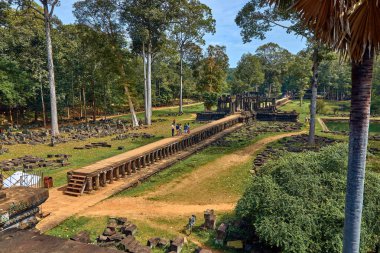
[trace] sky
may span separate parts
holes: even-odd
[[[254,53],[257,47],[269,42],[274,42],[293,53],[296,53],[305,47],[305,40],[292,34],[287,34],[283,28],[276,27],[270,32],[268,32],[265,40],[254,39],[251,43],[243,44],[240,33],[240,29],[235,23],[235,18],[240,9],[249,1],[247,0],[201,0],[201,2],[208,5],[212,10],[213,16],[216,21],[216,33],[213,35],[205,35],[206,45],[214,44],[225,45],[227,49],[227,53],[230,60],[230,67],[236,67],[238,61],[244,53]],[[77,0],[62,0],[60,6],[56,9],[55,13],[65,24],[74,23],[75,19],[72,13],[72,5]]]

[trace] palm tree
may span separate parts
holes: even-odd
[[[300,14],[302,20],[313,32],[320,41],[342,52],[344,56],[350,57],[352,64],[352,85],[349,144],[349,154],[346,197],[344,232],[343,253],[359,253],[360,243],[360,235],[366,161],[366,156],[368,141],[368,134],[373,66],[375,53],[380,49],[380,2],[376,0],[337,0],[333,1],[317,0],[266,0],[280,7],[289,6]]]

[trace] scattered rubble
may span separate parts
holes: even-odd
[[[74,149],[79,150],[87,149],[91,149],[95,148],[104,147],[110,148],[113,146],[111,145],[106,142],[97,142],[95,143],[87,144],[87,145],[79,147],[74,147]]]
[[[43,167],[51,167],[55,168],[58,167],[62,167],[70,165],[68,161],[71,155],[65,154],[48,154],[47,159],[30,155],[25,156],[17,158],[5,160],[0,163],[0,168],[4,171],[22,170],[25,171],[32,170]]]
[[[262,166],[269,160],[279,156],[283,151],[290,152],[298,152],[296,153],[307,151],[319,151],[323,147],[337,143],[338,141],[330,138],[318,136],[315,137],[315,145],[311,146],[308,145],[308,135],[304,134],[301,135],[284,138],[273,144],[266,147],[267,148],[257,155],[253,162],[253,168],[250,173],[254,174],[257,173],[258,169]]]

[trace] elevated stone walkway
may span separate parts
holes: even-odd
[[[138,148],[79,169],[68,172],[68,185],[65,194],[75,196],[79,196],[86,192],[88,193],[100,189],[108,184],[112,184],[117,179],[130,177],[134,174],[142,174],[138,180],[143,180],[152,175],[178,161],[178,159],[182,159],[190,155],[200,148],[210,143],[235,130],[240,126],[239,122],[243,120],[241,114],[234,114],[197,128],[189,134],[164,139]]]

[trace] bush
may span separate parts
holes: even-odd
[[[285,252],[342,252],[346,178],[347,158],[348,148],[344,143],[323,148],[320,152],[311,152],[295,154],[291,153],[286,154],[280,159],[268,163],[260,170],[262,171],[254,180],[238,203],[236,210],[238,216],[249,221],[253,226],[260,240],[270,245],[279,247]],[[366,172],[365,195],[363,215],[361,248],[363,253],[374,250],[375,246],[380,240],[380,185],[379,175],[372,172]]]
[[[325,108],[326,106],[325,101],[321,99],[318,99],[316,105],[316,110],[317,114],[322,114],[326,113],[326,108]]]
[[[205,105],[206,110],[211,110],[212,106],[213,106],[217,105],[218,101],[219,94],[214,92],[205,92],[203,95],[204,103],[204,107]]]

